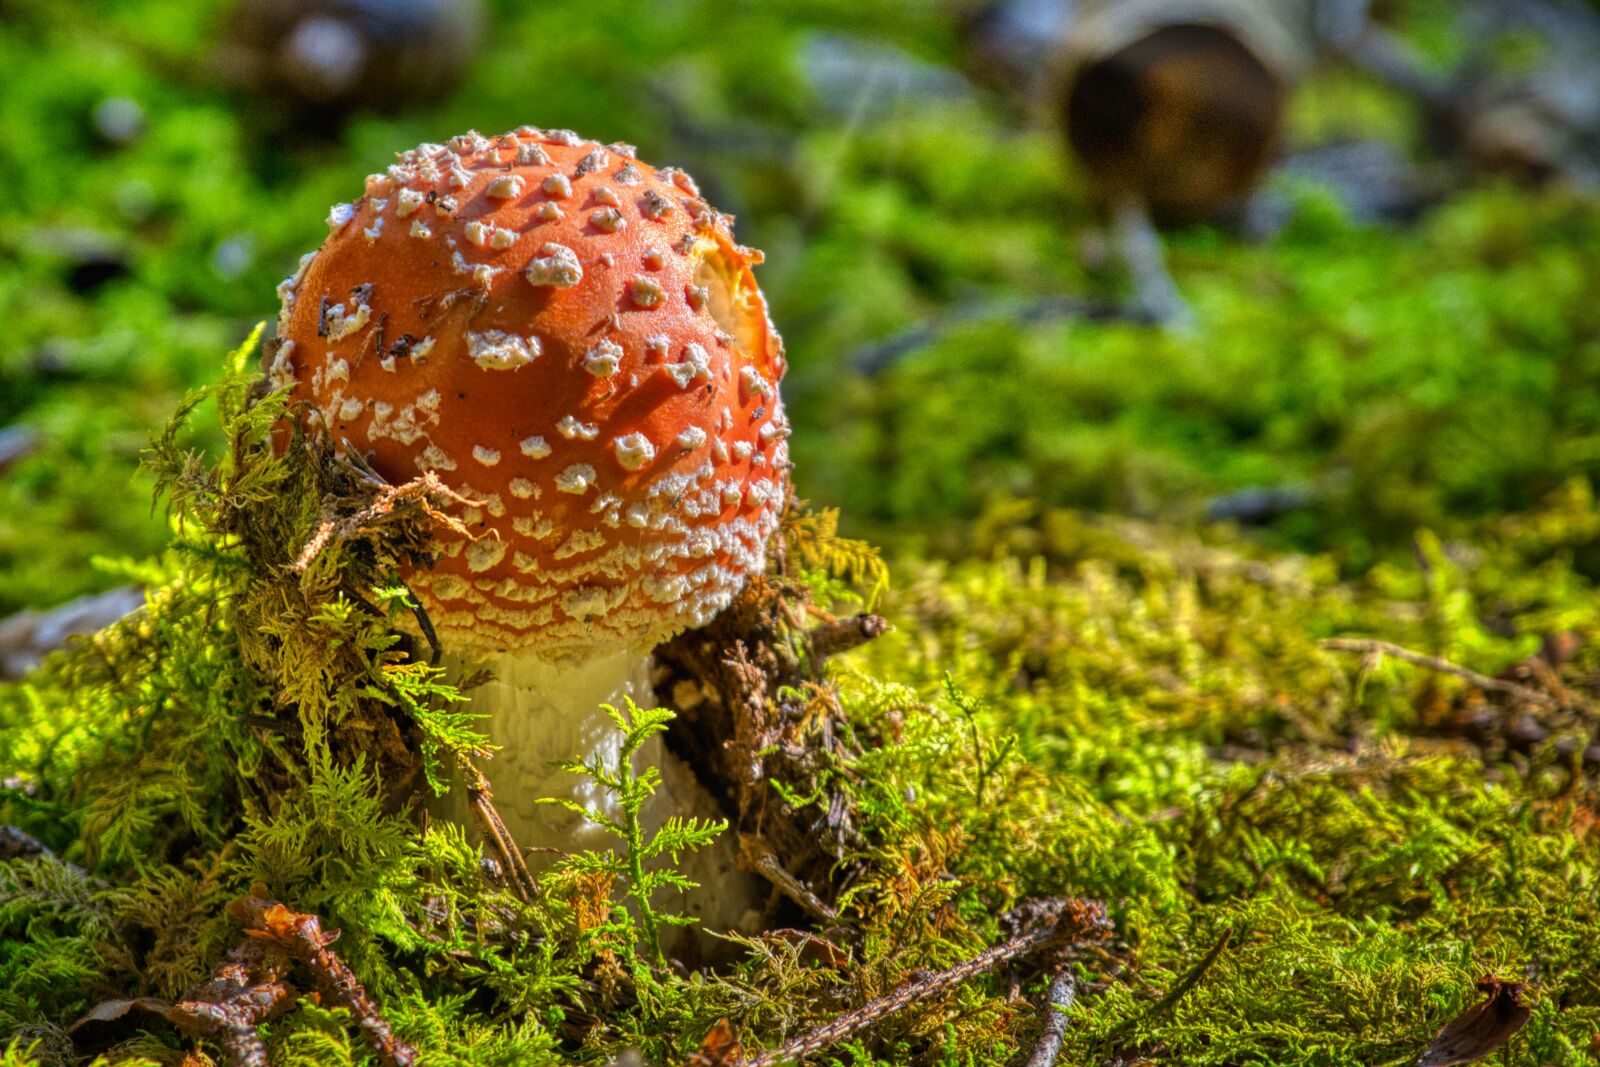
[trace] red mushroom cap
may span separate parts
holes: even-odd
[[[547,658],[582,656],[617,647],[644,648],[712,617],[763,564],[787,491],[787,426],[777,392],[785,360],[751,271],[761,254],[734,243],[728,220],[706,204],[687,175],[638,163],[631,148],[526,127],[494,139],[472,133],[404,153],[387,173],[368,177],[365,197],[333,208],[326,241],[280,289],[284,304],[270,374],[340,446],[364,453],[378,472],[396,484],[433,470],[449,487],[482,505],[465,510],[471,541],[442,531],[439,563],[407,577],[446,642],[475,649],[536,651]]]

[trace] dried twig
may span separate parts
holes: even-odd
[[[507,828],[493,803],[490,783],[480,770],[463,755],[457,754],[458,765],[467,780],[466,788],[470,806],[484,833],[499,855],[504,869],[509,872],[514,890],[524,902],[531,901],[536,893],[536,884],[527,866],[521,850]]]
[[[414,1067],[418,1056],[412,1047],[394,1036],[354,974],[338,955],[326,947],[338,938],[338,931],[323,932],[317,916],[293,912],[281,904],[253,894],[229,905],[229,913],[245,927],[246,933],[280,950],[305,964],[312,973],[324,996],[331,1002],[348,1010],[381,1063],[388,1067]]]
[[[51,851],[39,841],[18,828],[7,825],[0,825],[0,863],[18,859],[27,859],[52,855]]]
[[[525,903],[535,895],[536,885],[519,848],[493,803],[492,789],[487,778],[470,760],[464,752],[456,752],[457,764],[467,781],[466,787],[470,806],[484,833],[500,856],[500,869],[510,872],[513,889]],[[428,614],[420,601],[407,588],[407,594],[410,607],[421,631],[430,646],[430,665],[437,667],[442,659],[443,648]]]
[[[165,1014],[168,1020],[189,1033],[218,1042],[228,1053],[232,1067],[267,1067],[268,1061],[265,1048],[256,1027],[287,1010],[298,999],[298,994],[281,980],[288,967],[284,956],[251,943],[236,948],[228,960],[218,967],[208,981],[187,991],[183,999]]]
[[[469,804],[484,833],[500,856],[502,870],[509,872],[513,888],[523,902],[531,901],[536,891],[536,885],[519,847],[510,833],[493,802],[492,788],[487,778],[470,760],[465,753],[456,752],[457,764],[465,778]],[[430,664],[436,667],[442,659],[443,649],[432,622],[421,602],[407,589],[408,599],[419,628],[430,645]]]
[[[890,631],[893,627],[881,616],[869,613],[861,613],[850,617],[826,621],[809,631],[807,635],[814,653],[819,657],[825,658],[847,652]]]
[[[1319,642],[1320,647],[1336,651],[1354,652],[1372,656],[1387,655],[1403,661],[1462,678],[1480,689],[1506,693],[1528,702],[1551,708],[1559,708],[1560,702],[1550,695],[1523,685],[1501,679],[1492,678],[1439,657],[1413,651],[1392,643],[1376,639],[1330,638]]]
[[[1067,1013],[1073,1002],[1076,992],[1076,980],[1069,966],[1064,965],[1054,978],[1050,986],[1045,1007],[1046,1016],[1043,1028],[1025,1067],[1055,1067],[1066,1033],[1069,1021]]]
[[[1146,1022],[1163,1016],[1170,1011],[1204,980],[1211,969],[1231,945],[1240,932],[1239,928],[1230,928],[1225,931],[1199,961],[1174,984],[1149,1010],[1144,1017]]]
[[[1058,901],[1043,912],[1047,920],[951,969],[909,983],[898,990],[802,1034],[779,1047],[736,1062],[730,1067],[772,1067],[803,1059],[867,1029],[888,1016],[939,995],[1008,962],[1047,947],[1071,941],[1103,937],[1109,925],[1104,906],[1097,901]]]
[[[741,834],[739,840],[741,865],[763,876],[817,921],[827,925],[838,924],[838,913],[782,866],[772,848],[761,837],[751,834]]]
[[[768,698],[768,673],[751,658],[751,651],[743,640],[737,640],[721,663],[730,684],[725,694],[735,712],[731,750],[757,754],[777,740],[777,727]],[[738,783],[743,788],[739,792],[741,822],[760,791],[765,769],[757,760],[743,760],[731,767]]]
[[[420,601],[407,585],[405,588],[407,603],[424,638],[429,643],[430,653],[429,666],[437,667],[442,660],[443,648],[430,617]]]
[[[256,1027],[283,1013],[297,1001],[297,993],[281,980],[290,966],[286,954],[258,940],[237,946],[207,980],[190,988],[176,1004],[152,997],[104,1001],[68,1028],[74,1033],[91,1023],[116,1021],[135,1009],[159,1015],[186,1033],[222,1046],[229,1067],[270,1067],[266,1049]]]
[[[373,502],[355,513],[342,517],[326,513],[294,564],[294,572],[303,575],[329,543],[349,540],[362,535],[394,515],[398,507],[409,505],[419,508],[437,523],[470,540],[473,536],[460,520],[439,510],[433,501],[442,500],[465,506],[479,506],[482,502],[469,499],[446,486],[434,472],[430,471],[399,486],[382,483]]]
[[[1144,323],[1150,320],[1145,310],[1101,301],[1064,296],[1054,296],[1016,302],[981,300],[957,306],[940,319],[914,327],[880,341],[863,346],[847,358],[852,367],[868,378],[884,374],[914,352],[933,346],[955,329],[967,323],[991,319],[1030,324],[1068,318],[1094,322],[1123,321]]]

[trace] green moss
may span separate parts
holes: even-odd
[[[1063,1062],[1411,1063],[1436,1029],[1473,1001],[1483,971],[1533,982],[1534,1017],[1502,1057],[1509,1065],[1584,1063],[1600,1026],[1597,801],[1580,752],[1596,735],[1597,362],[1597,208],[1572,194],[1477,187],[1402,231],[1354,224],[1323,190],[1294,189],[1291,224],[1268,244],[1244,248],[1202,229],[1173,236],[1170,258],[1200,317],[1189,337],[1120,325],[1023,321],[1025,301],[1116,289],[1086,264],[1078,234],[1090,215],[1058,146],[976,95],[910,100],[863,91],[859,110],[829,113],[807,88],[801,50],[817,31],[866,32],[933,61],[954,60],[956,36],[934,5],[682,3],[641,21],[633,4],[497,6],[496,36],[460,96],[422,114],[360,118],[327,145],[288,139],[185,70],[212,28],[178,0],[129,0],[88,22],[70,6],[19,3],[0,52],[15,91],[2,94],[0,416],[44,431],[43,451],[0,478],[0,611],[135,577],[150,590],[148,608],[0,690],[0,816],[56,852],[0,868],[0,1066],[94,1060],[64,1029],[107,996],[174,996],[209,971],[240,935],[223,907],[256,884],[343,931],[337,945],[396,1029],[434,1064],[599,1064],[632,1045],[654,1063],[679,1063],[721,1016],[761,1048],[1002,940],[998,915],[1027,897],[1088,894],[1111,906],[1114,939],[1074,958],[1080,984]],[[789,343],[797,476],[807,492],[896,543],[892,588],[822,512],[809,530],[833,549],[799,560],[820,603],[885,611],[898,629],[836,667],[852,757],[821,772],[849,800],[860,840],[838,871],[842,929],[755,937],[726,971],[688,974],[656,962],[631,880],[672,878],[670,863],[635,870],[624,846],[556,868],[530,906],[486,874],[473,833],[413,815],[476,740],[451,691],[400,636],[396,559],[427,551],[428,522],[416,509],[293,568],[323,511],[351,515],[372,488],[308,444],[274,458],[262,443],[276,406],[246,411],[241,377],[217,392],[223,420],[168,434],[136,481],[131,460],[187,388],[215,379],[215,354],[272,310],[271,287],[321,235],[321,217],[398,148],[475,126],[501,130],[528,121],[639,142],[646,158],[690,164],[771,258],[761,277]],[[838,1064],[1014,1064],[1035,1033],[1045,980],[1025,966],[926,1001],[817,1059]],[[1581,700],[1553,715],[1415,667],[1325,650],[1319,639],[1351,634],[1387,640],[1497,675],[1558,644],[1573,650],[1552,670]],[[1362,77],[1324,78],[1296,106],[1299,135],[1414,135],[1410,113]],[[305,1002],[265,1029],[275,1063],[369,1063],[346,1012]],[[1255,536],[1187,525],[1213,496],[1260,483],[1306,489],[1311,500]],[[72,290],[58,228],[92,228],[127,246],[130,273],[90,293]],[[110,1031],[104,1063],[175,1063],[191,1041],[150,1017]],[[109,93],[139,98],[150,130],[127,149],[97,144],[86,116]],[[863,344],[957,318],[875,380],[850,369]],[[1459,51],[1434,0],[1404,23],[1430,56]],[[1545,718],[1549,739],[1514,746],[1502,727],[1524,712]],[[773,786],[772,811],[812,815],[821,795]],[[240,240],[253,251],[237,274],[215,266],[218,247]],[[675,99],[701,126],[669,140]],[[163,484],[171,515],[148,511],[149,480]],[[538,115],[528,112],[527,71],[542,72]],[[1483,712],[1495,727],[1474,741],[1462,724]],[[1138,515],[1098,519],[1065,505]]]
[[[1262,483],[1310,490],[1312,503],[1271,522],[1279,544],[1337,553],[1351,574],[1403,551],[1412,529],[1529,506],[1568,477],[1598,474],[1596,391],[1596,208],[1562,192],[1474,188],[1406,229],[1352,225],[1317,186],[1294,192],[1290,226],[1267,245],[1243,247],[1205,229],[1171,237],[1174,273],[1198,309],[1198,330],[1184,338],[1130,326],[1026,322],[1027,301],[1118,291],[1093,264],[1092,214],[1069,162],[1048,130],[1023,129],[981,92],[912,98],[863,73],[858,110],[829,109],[808,79],[805,48],[823,34],[867,33],[924,61],[961,65],[960,38],[941,5],[680,3],[641,18],[624,2],[572,10],[499,4],[493,37],[460,95],[408,116],[359,116],[330,143],[287,134],[268,109],[250,107],[194,72],[216,23],[181,0],[128,0],[111,16],[20,0],[0,57],[19,88],[0,104],[7,203],[0,211],[0,248],[14,264],[0,279],[0,423],[25,422],[47,432],[43,455],[0,481],[0,611],[62,599],[110,581],[82,564],[93,555],[153,554],[166,538],[121,464],[186,390],[210,380],[210,356],[273,311],[272,288],[322,236],[321,218],[397,149],[470,126],[501,130],[531,120],[639,143],[645,158],[688,164],[741,220],[741,237],[770,252],[761,280],[788,340],[798,477],[806,496],[843,505],[851,523],[882,541],[975,517],[994,492],[1165,519],[1194,517],[1215,496]],[[1296,100],[1295,143],[1362,135],[1418,147],[1414,109],[1359,73],[1320,74]],[[87,293],[72,291],[61,229],[88,229],[127,251],[128,275]],[[1407,0],[1401,30],[1441,62],[1461,49],[1448,4]],[[144,107],[148,131],[123,149],[96,140],[90,114],[107,95],[131,96]],[[900,368],[874,381],[851,368],[860,350],[898,331],[958,320],[909,350]],[[546,72],[534,116],[519,71]]]
[[[1181,236],[1172,246],[1173,264],[1201,319],[1193,335],[1169,335],[1139,327],[1080,323],[1018,324],[1001,303],[989,317],[957,327],[907,355],[887,374],[843,392],[829,378],[846,372],[839,363],[800,364],[796,390],[802,417],[832,431],[797,443],[799,469],[822,498],[841,501],[856,520],[879,519],[887,533],[928,518],[972,516],[996,492],[1145,516],[1193,519],[1213,497],[1257,485],[1288,487],[1310,498],[1271,526],[1283,541],[1334,552],[1354,571],[1394,553],[1420,524],[1453,529],[1458,518],[1526,508],[1573,474],[1595,475],[1588,443],[1596,432],[1593,379],[1600,328],[1588,296],[1597,286],[1597,211],[1590,201],[1492,188],[1458,200],[1407,233],[1340,223],[1286,232],[1268,247],[1220,248]],[[862,303],[887,306],[868,292]]]
[[[630,837],[620,853],[557,866],[529,906],[486,877],[462,829],[437,823],[422,832],[403,801],[421,781],[425,740],[440,754],[474,745],[467,721],[439,715],[453,692],[409,657],[393,628],[392,561],[427,548],[425,513],[404,508],[384,527],[331,543],[302,574],[294,565],[322,516],[354,513],[371,489],[305,442],[275,458],[264,443],[277,401],[247,411],[239,378],[217,392],[231,449],[217,468],[184,456],[171,432],[151,455],[183,536],[152,578],[147,610],[57,657],[26,683],[0,691],[0,819],[36,834],[59,854],[0,866],[0,1021],[21,1035],[44,1035],[37,1061],[64,1062],[66,1024],[108,995],[173,996],[205,974],[239,934],[222,907],[254,884],[343,930],[338,946],[401,1035],[444,1063],[598,1063],[630,1044],[660,1063],[679,1061],[724,1014],[756,1048],[972,955],[1001,936],[996,917],[1027,897],[1085,895],[1109,902],[1117,931],[1105,951],[1083,954],[1068,1055],[1086,1061],[1157,1048],[1188,1063],[1398,1064],[1472,999],[1481,972],[1534,978],[1539,1008],[1509,1063],[1577,1062],[1600,1018],[1600,885],[1592,794],[1555,745],[1594,727],[1581,718],[1527,754],[1469,745],[1450,733],[1452,709],[1482,700],[1459,682],[1400,664],[1367,665],[1316,644],[1333,633],[1376,636],[1495,671],[1526,659],[1554,629],[1574,634],[1581,651],[1560,670],[1579,688],[1593,669],[1594,589],[1571,564],[1600,518],[1581,482],[1525,518],[1483,526],[1469,543],[1419,539],[1417,559],[1348,583],[1329,558],[1276,555],[1232,540],[1022,506],[996,511],[978,528],[980,562],[904,564],[883,605],[899,629],[856,655],[840,677],[844,710],[862,754],[838,768],[862,835],[829,955],[777,934],[752,940],[732,971],[687,976],[636,950],[672,913],[627,906],[632,882],[671,883],[671,864]],[[998,976],[911,1008],[834,1054],[834,1062],[1008,1064],[1038,1023]],[[343,1014],[304,1005],[268,1028],[283,1062],[367,1062]],[[113,1056],[176,1046],[176,1032],[124,1036]],[[815,551],[846,571],[864,561],[849,547]],[[832,534],[826,515],[811,525],[811,544]],[[803,812],[809,797],[774,798]]]

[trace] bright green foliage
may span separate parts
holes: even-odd
[[[867,384],[840,391],[838,365],[800,364],[795,391],[800,413],[828,431],[799,442],[799,466],[822,499],[841,502],[854,519],[877,518],[890,536],[933,515],[948,519],[976,514],[992,494],[1013,494],[1137,515],[1190,519],[1214,496],[1262,484],[1306,493],[1310,501],[1274,522],[1274,531],[1296,544],[1338,553],[1342,565],[1357,571],[1403,547],[1414,529],[1499,510],[1523,510],[1574,473],[1595,477],[1600,327],[1592,296],[1600,284],[1600,213],[1592,201],[1502,188],[1462,198],[1405,232],[1306,217],[1267,246],[1220,246],[1207,235],[1176,238],[1171,258],[1202,323],[1191,336],[1136,327],[1059,321],[1033,326],[1015,322],[1007,305],[952,328]]]
[[[43,432],[41,452],[0,478],[0,610],[64,599],[112,580],[81,564],[89,556],[158,553],[168,534],[129,479],[130,460],[186,389],[211,381],[212,355],[276,309],[272,288],[326,233],[321,220],[398,150],[474,127],[493,132],[531,122],[639,144],[643,159],[688,166],[770,260],[758,273],[791,356],[786,391],[802,496],[842,506],[850,524],[882,541],[947,541],[951,520],[972,518],[996,492],[1170,519],[1193,517],[1212,496],[1259,484],[1309,489],[1313,503],[1272,523],[1285,544],[1338,554],[1350,573],[1403,551],[1416,525],[1448,529],[1461,517],[1525,508],[1574,473],[1597,477],[1598,220],[1593,202],[1562,192],[1473,187],[1407,229],[1353,224],[1321,186],[1286,187],[1291,223],[1275,239],[1250,247],[1203,228],[1171,237],[1173,271],[1199,314],[1190,337],[1130,326],[1025,320],[1030,300],[1117,294],[1119,283],[1083,266],[1094,215],[1055,137],[954,76],[965,62],[952,4],[878,0],[768,4],[675,0],[641,14],[633,0],[597,0],[581,5],[494,2],[490,41],[458,96],[401,117],[360,116],[332,143],[290,134],[268,106],[245,105],[203,75],[225,5],[182,0],[9,0],[0,54],[12,88],[0,102],[0,175],[8,192],[0,211],[0,427],[20,421]],[[1366,76],[1333,70],[1296,97],[1293,145],[1381,135],[1411,146],[1420,127],[1411,104]],[[127,251],[129,274],[84,294],[71,289],[68,231],[90,231]],[[1406,35],[1441,61],[1463,52],[1449,3],[1407,0]],[[97,141],[90,115],[110,95],[142,104],[147,132],[121,149]],[[872,379],[852,369],[858,352],[900,331],[940,325],[894,369]],[[817,56],[853,33],[876,59],[841,78],[823,78]],[[938,93],[899,86],[914,71],[937,74]]]
[[[1431,1030],[1474,999],[1480,972],[1534,979],[1543,1004],[1508,1063],[1584,1062],[1589,1037],[1600,1024],[1600,842],[1594,833],[1594,786],[1578,783],[1552,746],[1488,766],[1446,727],[1449,701],[1474,698],[1460,683],[1390,661],[1367,669],[1358,658],[1317,648],[1316,639],[1333,634],[1374,635],[1496,672],[1538,650],[1537,635],[1569,628],[1582,636],[1589,671],[1596,592],[1571,572],[1566,546],[1588,539],[1597,512],[1586,486],[1575,485],[1529,519],[1492,525],[1470,544],[1419,543],[1420,567],[1385,567],[1359,586],[1339,582],[1329,559],[1282,558],[1122,522],[1016,509],[990,526],[994,544],[1029,544],[1033,557],[913,568],[889,601],[901,629],[864,652],[855,706],[873,724],[892,718],[902,735],[897,750],[872,757],[874,818],[963,831],[945,861],[956,874],[1018,894],[1079,893],[1116,901],[1119,929],[1135,959],[1133,980],[1104,985],[1105,966],[1089,957],[1081,971],[1101,991],[1075,1007],[1068,1062],[1097,1062],[1117,1049],[1161,1047],[1182,1063],[1412,1063]],[[921,773],[907,777],[896,756],[910,747]],[[903,796],[913,787],[922,803],[909,810]]]
[[[637,917],[645,945],[657,965],[666,965],[659,934],[662,926],[688,925],[692,919],[658,911],[653,903],[662,890],[688,890],[698,886],[669,867],[660,867],[657,861],[668,857],[675,865],[684,852],[702,847],[728,828],[726,821],[710,822],[694,818],[670,817],[660,829],[647,836],[639,819],[643,805],[660,785],[660,771],[654,767],[636,770],[633,759],[649,738],[664,732],[675,714],[664,708],[641,710],[630,699],[625,710],[601,705],[623,736],[615,761],[609,765],[599,752],[588,763],[576,760],[561,762],[563,769],[585,776],[602,787],[618,801],[621,818],[613,818],[565,798],[547,800],[603,827],[621,840],[625,854],[585,852],[566,860],[569,870],[581,876],[609,876],[623,881]],[[636,976],[645,972],[628,944],[620,949]],[[618,931],[600,926],[599,930],[610,934]]]
[[[804,574],[810,582],[814,599],[821,604],[832,605],[835,611],[848,603],[870,611],[889,584],[889,571],[877,548],[868,542],[838,536],[840,516],[838,509],[823,509],[793,518],[789,524],[790,534]]]
[[[69,1062],[65,1026],[105,996],[174,996],[203,975],[240,936],[223,907],[254,884],[343,932],[337,944],[396,1030],[439,1063],[597,1064],[633,1045],[653,1063],[679,1063],[718,1017],[731,1017],[748,1047],[766,1046],[1000,940],[999,915],[1030,896],[1087,895],[1110,904],[1117,932],[1104,951],[1081,953],[1068,1062],[1093,1062],[1160,1047],[1194,1064],[1403,1062],[1473,998],[1482,972],[1533,979],[1539,1010],[1509,1054],[1511,1064],[1577,1063],[1600,1018],[1600,847],[1593,793],[1556,744],[1594,729],[1582,716],[1524,755],[1453,740],[1453,707],[1479,698],[1456,680],[1318,648],[1329,634],[1373,635],[1495,672],[1536,652],[1543,634],[1574,634],[1571,685],[1597,670],[1595,589],[1571,564],[1600,522],[1588,485],[1576,481],[1529,515],[1483,526],[1469,543],[1418,537],[1415,563],[1386,565],[1350,584],[1329,558],[1276,555],[1246,543],[1017,504],[992,512],[975,530],[978,558],[960,564],[908,564],[880,604],[899,629],[857,654],[841,676],[843,707],[861,753],[836,767],[862,838],[838,897],[843,926],[817,942],[778,932],[739,941],[745,954],[723,972],[685,974],[661,961],[681,851],[707,842],[720,827],[677,822],[646,836],[635,817],[656,776],[630,757],[673,717],[666,709],[613,711],[626,743],[619,763],[572,764],[623,800],[615,851],[569,856],[540,878],[537,900],[523,905],[486,874],[462,827],[416,821],[414,803],[480,746],[450,687],[409,653],[393,561],[427,549],[427,518],[415,508],[301,554],[321,523],[359,512],[376,488],[302,440],[276,456],[266,443],[281,401],[247,407],[244,376],[215,390],[230,451],[214,468],[182,452],[175,426],[150,455],[182,535],[152,578],[149,606],[0,693],[0,819],[37,835],[59,855],[0,866],[0,1027],[38,1042],[36,1062]],[[912,1007],[832,1054],[831,1062],[1010,1064],[1038,1025],[1031,999],[1011,1000],[1001,974]],[[268,1029],[273,1054],[286,1063],[369,1062],[346,1016],[305,1003]],[[877,586],[859,546],[832,546],[828,517],[802,523],[809,552]],[[172,1029],[143,1020],[117,1037],[112,1056],[171,1055],[184,1043]],[[807,817],[814,798],[776,794],[766,818]],[[839,572],[808,578],[817,590],[844,589]]]
[[[1535,1016],[1500,1059],[1513,1067],[1591,1062],[1600,1018],[1600,807],[1577,754],[1596,737],[1592,711],[1569,713],[1527,751],[1462,740],[1461,711],[1512,712],[1453,678],[1317,647],[1328,635],[1373,635],[1495,675],[1568,636],[1577,650],[1560,677],[1589,702],[1600,665],[1596,595],[1600,218],[1593,202],[1562,192],[1474,187],[1402,231],[1353,223],[1321,188],[1289,188],[1289,227],[1257,247],[1197,229],[1171,238],[1172,267],[1199,314],[1188,337],[1128,326],[1026,320],[1027,301],[1117,290],[1082,264],[1086,207],[1055,141],[977,92],[919,93],[865,77],[841,109],[805,73],[824,34],[859,33],[932,63],[961,62],[947,5],[875,0],[764,4],[496,3],[493,38],[457,98],[400,118],[359,117],[330,144],[292,137],[200,75],[221,6],[177,0],[1,0],[0,427],[21,421],[44,432],[43,450],[0,477],[0,611],[132,578],[148,588],[148,607],[0,691],[0,821],[38,837],[56,856],[0,864],[0,1067],[75,1062],[65,1027],[104,997],[181,993],[239,940],[223,906],[255,885],[322,919],[389,1021],[434,1064],[602,1064],[627,1046],[674,1065],[725,1015],[751,1048],[766,1047],[1002,939],[998,915],[1030,895],[1087,894],[1109,902],[1116,938],[1074,960],[1081,980],[1063,1063],[1407,1064],[1489,972],[1534,983]],[[838,538],[839,512],[806,517],[794,546],[818,603],[884,611],[898,628],[839,667],[848,732],[864,753],[836,765],[862,845],[839,869],[842,929],[745,939],[739,960],[715,975],[663,967],[654,946],[673,924],[674,855],[713,830],[676,824],[649,840],[624,818],[616,851],[565,857],[526,905],[484,872],[475,832],[416,814],[482,746],[459,694],[411,648],[395,561],[427,550],[427,525],[415,511],[295,565],[321,520],[351,514],[374,487],[298,441],[281,457],[264,447],[280,401],[245,408],[247,343],[218,391],[219,426],[175,422],[132,485],[134,458],[186,389],[217,378],[215,354],[273,311],[272,287],[323,234],[321,218],[402,146],[526,121],[639,143],[643,158],[688,165],[770,259],[759,276],[787,339],[799,487],[897,544],[895,590],[866,544]],[[1026,968],[966,984],[838,1047],[823,1063],[1012,1066],[1035,1032],[1045,982]],[[1368,78],[1324,76],[1295,103],[1300,137],[1414,136],[1415,112]],[[1272,523],[1269,542],[1057,510],[1064,503],[1183,521],[1214,495],[1259,483],[1306,488],[1312,502]],[[345,1013],[304,1001],[266,1031],[274,1064],[370,1063]],[[128,249],[129,275],[86,293],[72,289],[63,230],[93,230]],[[109,1033],[105,1063],[176,1063],[191,1041],[143,1017]],[[87,115],[113,93],[145,106],[147,134],[120,150],[95,142]],[[1412,0],[1407,35],[1433,57],[1460,55],[1444,0]],[[851,369],[864,344],[953,318],[876,379]],[[653,780],[627,763],[583,769],[634,804]],[[775,786],[766,818],[814,817],[818,799]],[[667,727],[668,712],[626,709],[629,737]],[[949,563],[911,559],[906,544],[950,549]],[[152,478],[171,511],[148,512]]]

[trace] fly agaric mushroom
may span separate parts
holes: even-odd
[[[327,240],[281,288],[283,303],[268,379],[305,404],[306,420],[396,484],[430,471],[473,504],[460,515],[472,537],[440,532],[438,563],[406,576],[447,650],[446,664],[457,676],[487,666],[494,679],[469,693],[498,752],[493,775],[496,806],[522,846],[581,847],[595,828],[539,798],[564,796],[615,817],[615,801],[550,762],[616,752],[619,739],[600,704],[654,703],[647,675],[652,647],[718,613],[763,565],[787,492],[787,424],[777,392],[785,358],[751,271],[761,254],[733,242],[729,219],[707,205],[686,173],[640,164],[633,149],[525,127],[494,139],[473,133],[399,154],[398,164],[367,179],[365,197],[332,209]],[[663,785],[646,820],[715,812],[710,796],[656,739],[641,754],[662,769]],[[750,897],[720,878],[718,907],[730,926]],[[714,863],[732,867],[731,845]]]

